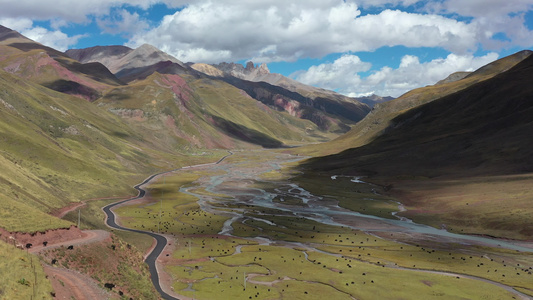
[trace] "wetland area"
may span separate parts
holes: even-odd
[[[162,287],[168,294],[180,299],[319,299],[327,296],[333,299],[423,299],[452,298],[475,299],[530,299],[533,295],[533,249],[530,244],[448,232],[444,229],[416,223],[400,215],[407,208],[387,194],[385,188],[366,181],[362,177],[319,174],[307,177],[292,168],[302,157],[271,151],[237,151],[219,164],[186,167],[157,177],[146,185],[146,197],[114,208],[122,226],[164,234],[169,242],[157,261]]]

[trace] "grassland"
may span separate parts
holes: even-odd
[[[446,179],[406,180],[398,180],[393,184],[397,187],[390,192],[406,206],[407,211],[398,214],[419,222],[431,225],[438,228],[444,226],[451,232],[485,235],[512,239],[527,240],[533,236],[533,225],[531,221],[533,217],[533,211],[530,204],[533,195],[530,188],[533,183],[533,176],[529,174],[516,175],[466,178],[459,180]]]
[[[1,94],[0,126],[1,140],[0,147],[2,170],[0,181],[2,211],[11,213],[0,219],[0,227],[13,231],[21,231],[32,232],[61,227],[69,227],[69,223],[59,221],[45,214],[74,202],[89,198],[127,195],[132,192],[131,186],[142,179],[143,175],[165,166],[169,158],[175,157],[179,161],[179,155],[173,155],[148,147],[117,117],[100,109],[87,101],[55,92],[29,82],[24,82],[4,71],[0,77]]]
[[[50,283],[46,278],[42,267],[37,257],[15,247],[14,245],[3,242],[6,237],[1,237],[0,246],[0,299],[52,299],[52,287]]]
[[[373,299],[377,298],[396,299],[427,299],[454,298],[513,299],[515,295],[499,287],[497,283],[513,287],[533,296],[530,284],[532,278],[533,255],[526,253],[450,243],[434,240],[412,240],[406,233],[382,232],[368,233],[347,227],[328,225],[303,217],[294,215],[284,209],[266,208],[242,201],[238,194],[243,185],[273,191],[293,180],[294,173],[291,169],[275,170],[261,167],[273,157],[272,153],[236,153],[224,162],[236,167],[184,170],[160,180],[150,186],[150,201],[117,208],[123,225],[148,230],[165,232],[176,237],[171,256],[165,258],[165,269],[173,279],[173,290],[178,294],[197,299],[319,299],[327,295],[336,299]],[[342,207],[389,217],[391,212],[399,207],[390,197],[378,195],[384,190],[378,186],[370,186],[351,181],[353,177],[322,178],[309,176],[309,181],[297,179],[301,186],[332,199],[336,199]],[[235,177],[221,189],[206,188],[214,175],[219,180],[226,171],[241,174],[264,175],[250,186],[248,177]],[[232,235],[219,234],[232,216]],[[198,200],[192,194],[209,203],[209,211],[202,210]],[[301,207],[304,203],[296,201],[281,207]],[[350,192],[361,197],[349,197]],[[241,181],[238,189],[233,185]]]

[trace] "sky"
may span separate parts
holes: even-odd
[[[267,64],[271,72],[279,73],[307,84],[333,90],[349,96],[381,95],[397,97],[411,89],[435,83],[456,71],[472,71],[499,58],[533,47],[533,0],[293,0],[196,0],[90,0],[0,0],[0,24],[17,31],[33,40],[62,51],[72,48],[84,48],[99,45],[124,45],[134,48],[147,42],[185,62],[213,63],[226,62],[244,63],[248,61]]]

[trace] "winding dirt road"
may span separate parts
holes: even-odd
[[[148,265],[151,276],[152,283],[163,299],[171,299],[169,300],[180,299],[170,294],[175,294],[171,291],[170,287],[162,286],[160,278],[161,272],[158,267],[157,260],[160,255],[168,243],[167,238],[161,234],[124,227],[116,223],[118,219],[112,210],[113,207],[135,200],[145,198],[146,192],[143,187],[159,176],[177,171],[177,170],[186,169],[219,164],[225,159],[234,153],[228,150],[229,154],[222,157],[217,162],[187,166],[168,171],[155,174],[148,177],[143,182],[133,187],[138,191],[138,195],[135,197],[119,201],[101,208],[107,216],[105,224],[111,228],[127,231],[145,234],[155,238],[156,244],[151,251],[146,257],[145,261]]]
[[[43,265],[46,276],[47,275],[51,282],[56,295],[55,299],[71,299],[84,300],[105,299],[109,299],[113,298],[111,294],[98,286],[97,282],[95,280],[88,276],[75,271],[63,268],[46,265]]]
[[[98,284],[95,280],[88,276],[75,271],[56,266],[52,266],[42,263],[43,268],[45,273],[49,278],[55,293],[57,299],[72,299],[72,297],[78,300],[111,299],[112,295],[98,286]],[[83,236],[76,239],[50,244],[46,246],[38,245],[27,250],[30,253],[36,254],[42,251],[70,245],[77,246],[103,241],[109,237],[110,233],[104,230],[88,230],[83,232]]]

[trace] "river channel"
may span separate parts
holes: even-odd
[[[227,162],[209,167],[217,174],[203,180],[199,184],[207,191],[213,194],[230,196],[226,197],[205,196],[205,193],[199,194],[194,192],[199,186],[183,188],[179,191],[199,198],[198,203],[204,211],[230,217],[219,234],[232,235],[232,222],[242,222],[252,217],[244,216],[247,208],[234,208],[240,204],[283,212],[283,216],[289,215],[309,219],[323,224],[347,227],[369,233],[376,232],[394,232],[421,235],[431,240],[457,244],[486,246],[509,249],[524,252],[533,252],[533,248],[529,248],[506,241],[479,236],[463,235],[417,223],[405,218],[394,218],[395,214],[389,219],[353,211],[340,207],[337,202],[321,195],[315,195],[291,182],[279,183],[273,191],[267,191],[256,187],[255,183],[260,183],[259,175],[280,169],[282,164],[298,161],[304,158],[290,155],[279,154],[267,163],[252,164],[248,161]],[[299,198],[304,205],[291,205],[284,203],[283,198]],[[273,225],[272,221],[255,216],[254,219]],[[220,205],[221,202],[231,202],[232,208],[228,209]],[[350,181],[360,184],[365,184],[360,178],[355,177]],[[323,180],[336,180],[337,175]],[[399,203],[398,212],[404,207]]]

